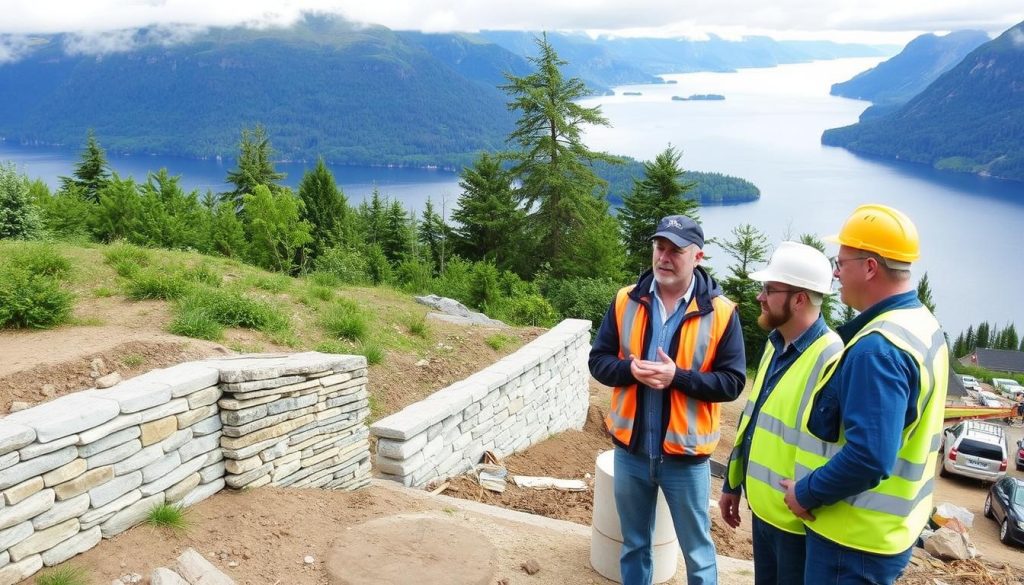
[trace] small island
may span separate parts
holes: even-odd
[[[627,92],[623,92],[622,95],[627,96],[641,96],[643,92],[628,91]]]
[[[672,101],[718,101],[725,100],[725,96],[718,94],[693,94],[688,97],[678,96],[672,96]]]

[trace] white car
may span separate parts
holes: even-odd
[[[988,407],[1000,407],[1004,406],[1003,401],[995,394],[991,392],[983,390],[978,391],[978,398],[980,405]]]
[[[972,391],[979,391],[982,389],[978,380],[974,376],[968,375],[959,375],[965,388],[966,389]]]
[[[995,390],[1013,398],[1020,393],[1024,393],[1024,388],[1016,380],[1001,378],[992,378],[992,385]]]

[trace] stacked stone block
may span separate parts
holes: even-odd
[[[244,359],[232,365],[222,366],[221,378],[224,395],[218,402],[223,428],[221,444],[225,459],[226,483],[231,488],[255,487],[266,485],[339,489],[354,489],[369,483],[370,461],[367,429],[364,422],[369,413],[366,361],[362,356],[324,356],[320,354],[306,354],[305,359],[294,356],[280,362],[251,367]]]
[[[153,371],[103,390],[86,390],[0,418],[0,585],[13,585],[44,567],[58,564],[143,521],[155,506],[167,503],[189,507],[229,485],[253,485],[239,480],[247,458],[256,455],[278,485],[309,485],[347,489],[366,484],[369,474],[368,432],[362,422],[367,415],[365,358],[307,353],[288,356],[252,357],[188,363]],[[271,426],[280,430],[280,422],[267,426],[222,425],[222,414],[233,416],[244,409],[221,410],[219,403],[238,405],[239,400],[260,400],[266,412],[258,419],[284,415],[294,428],[270,444],[263,440]],[[279,398],[253,397],[251,393],[276,387]],[[275,479],[273,473],[289,464],[298,468]],[[237,385],[251,382],[266,384],[262,390]],[[313,381],[307,389],[283,388]]]
[[[588,364],[590,321],[570,319],[563,322],[514,353],[470,377],[445,388],[395,414],[376,422],[369,431],[377,438],[375,465],[383,477],[411,486],[421,486],[433,479],[454,476],[471,469],[488,449],[502,457],[525,449],[558,432],[583,426],[589,405],[589,373]]]

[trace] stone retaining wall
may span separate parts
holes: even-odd
[[[376,465],[382,477],[413,486],[421,486],[436,478],[457,475],[471,469],[488,449],[502,457],[525,449],[562,430],[583,428],[589,403],[587,355],[589,351],[590,321],[567,319],[516,352],[468,378],[444,388],[427,398],[373,424],[370,431],[377,438]]]
[[[103,390],[86,390],[0,418],[0,585],[12,585],[45,567],[58,564],[143,521],[153,507],[166,503],[191,506],[227,486],[300,485],[353,489],[369,482],[368,432],[363,422],[368,414],[364,357],[311,354],[253,356],[193,362],[153,371]]]

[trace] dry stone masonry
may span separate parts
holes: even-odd
[[[571,428],[580,429],[584,424],[589,402],[587,357],[589,350],[590,321],[570,319],[563,322],[514,353],[470,377],[438,391],[427,398],[373,424],[370,431],[377,438],[376,464],[383,477],[411,486],[421,486],[436,478],[453,476],[471,469],[488,449],[501,457],[525,449],[551,435]]]
[[[46,566],[54,566],[143,521],[152,508],[163,503],[190,506],[223,489],[272,484],[353,489],[369,482],[370,459],[365,419],[368,414],[365,357],[306,353],[290,355],[248,356],[193,362],[153,371],[105,389],[86,390],[0,418],[0,585],[13,585]]]

